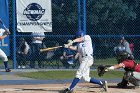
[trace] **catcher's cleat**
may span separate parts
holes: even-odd
[[[69,90],[67,87],[65,90],[62,90],[58,93],[76,93],[72,90]]]
[[[103,81],[102,83],[103,83],[101,86],[104,90],[106,93],[108,90],[108,86],[107,81]]]
[[[123,79],[122,82],[118,83],[117,86],[119,88],[125,88],[129,85],[128,81],[127,81]]]
[[[127,86],[127,84],[118,83],[117,86],[117,88],[126,88]]]
[[[10,72],[12,71],[8,68],[4,70],[6,71],[4,72]]]

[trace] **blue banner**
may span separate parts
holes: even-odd
[[[6,28],[10,29],[9,28],[9,11],[8,4],[8,0],[0,0],[0,10],[1,8],[0,12],[1,10],[0,17],[1,19]],[[9,36],[7,37],[1,41],[0,42],[0,48],[5,52],[8,57],[10,53],[9,46]],[[4,28],[5,27],[1,24],[0,23],[0,28]]]

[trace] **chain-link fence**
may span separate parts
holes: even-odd
[[[133,53],[136,61],[139,60],[139,52],[140,48],[139,46],[140,42],[139,37],[140,37],[139,32],[139,26],[140,22],[139,9],[139,1],[137,0],[130,2],[130,0],[125,0],[125,2],[121,2],[104,0],[87,0],[87,34],[89,34],[92,38],[93,45],[94,51],[95,64],[115,64],[116,60],[115,61],[114,47],[118,45],[118,41],[122,35],[123,36],[126,37],[125,38],[129,43],[134,45],[133,49]],[[52,47],[65,44],[69,39],[73,39],[78,27],[78,20],[77,15],[78,17],[77,8],[77,1],[75,0],[52,0],[52,10],[53,32],[49,33],[45,33],[45,37],[42,44],[41,48]],[[32,43],[32,37],[31,33],[21,33],[17,32],[16,35],[16,45],[17,49],[15,50],[18,50],[18,48],[22,43],[22,39],[20,38],[24,38],[27,43],[30,47],[27,55],[17,55],[19,54],[17,53],[21,51],[16,51],[17,56],[13,56],[13,34],[10,35],[10,46],[11,54],[9,57],[11,68],[13,63],[13,58],[16,58],[16,67],[19,68],[30,68],[31,63],[33,55],[31,51]],[[48,52],[41,52],[37,54],[33,54],[35,55],[37,55],[35,59],[35,67],[33,68],[65,68],[65,66],[61,60],[60,59],[60,58],[63,54],[63,48],[59,48]],[[12,0],[9,0],[10,24],[10,29],[12,32],[12,26],[13,22],[12,15],[13,17],[12,8]],[[69,68],[76,68],[78,64],[79,63],[69,64]],[[81,15],[81,19],[82,17],[84,15]],[[27,66],[25,67],[20,67],[22,66]],[[119,0],[122,1],[124,0]]]

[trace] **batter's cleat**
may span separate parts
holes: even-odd
[[[76,93],[72,90],[69,90],[67,87],[65,90],[62,90],[58,93]]]
[[[10,72],[12,71],[8,68],[4,70],[6,71],[4,72]]]
[[[102,81],[103,84],[101,86],[104,90],[106,93],[108,90],[108,86],[107,81]]]

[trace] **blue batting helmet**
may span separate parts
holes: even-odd
[[[84,36],[84,32],[80,30],[81,31],[77,31],[76,33],[76,37],[80,37]]]

